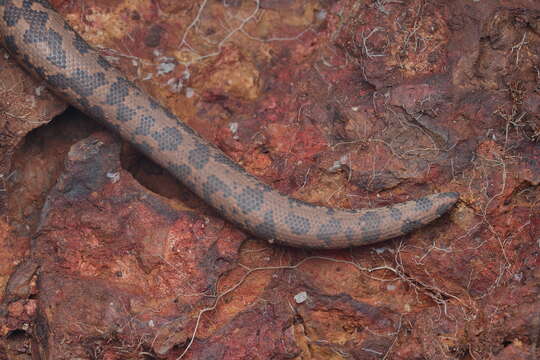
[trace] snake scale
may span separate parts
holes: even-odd
[[[0,37],[4,46],[24,68],[46,82],[48,87],[72,105],[114,130],[145,154],[166,169],[218,211],[224,217],[259,237],[297,247],[334,249],[358,246],[377,242],[408,233],[441,216],[457,201],[459,193],[451,192],[434,194],[415,200],[380,208],[355,210],[337,209],[313,205],[281,194],[249,174],[220,150],[208,143],[169,111],[131,82],[86,43],[64,20],[46,0],[0,0]]]

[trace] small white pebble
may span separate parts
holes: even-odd
[[[193,88],[189,87],[187,88],[186,88],[185,92],[185,96],[188,98],[190,98],[194,96],[195,92]]]
[[[36,96],[41,96],[46,87],[43,85],[39,85],[41,86],[36,87],[35,92]]]
[[[392,284],[388,284],[390,285],[387,285],[387,290],[390,291],[394,291],[396,290],[396,286]]]
[[[381,254],[384,253],[384,252],[389,250],[389,249],[385,247],[380,247],[382,248],[377,248],[373,249],[377,254]]]
[[[238,128],[238,123],[236,122],[233,122],[229,123],[229,128],[230,130],[233,134],[233,139],[238,141],[239,137],[237,134]]]
[[[238,123],[236,122],[231,122],[230,124],[229,122],[229,127],[230,131],[234,134],[236,134],[238,130]]]
[[[174,63],[170,63],[164,62],[166,63],[160,63],[157,67],[157,71],[158,75],[163,75],[172,72],[176,66]]]
[[[144,81],[151,80],[153,78],[153,74],[151,73],[149,73],[143,77],[142,80]]]
[[[336,160],[332,165],[332,166],[328,168],[328,171],[333,173],[340,169],[342,164],[341,164],[340,160]]]
[[[322,21],[327,17],[327,11],[323,9],[323,10],[318,11],[316,15],[317,20]]]
[[[294,299],[297,304],[300,304],[306,301],[307,299],[307,293],[304,291],[302,291],[294,296]]]
[[[167,81],[167,84],[172,92],[177,93],[179,93],[182,88],[183,88],[183,84],[181,80],[176,78],[172,78]]]
[[[153,320],[149,320],[148,322],[148,326],[153,328],[154,326],[154,321]]]
[[[115,172],[113,173],[109,172],[105,175],[111,180],[111,183],[115,183],[119,181],[120,179],[120,174],[119,172]]]

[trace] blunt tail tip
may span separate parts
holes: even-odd
[[[439,216],[443,214],[451,208],[456,203],[460,196],[460,193],[456,192],[446,192],[444,193],[440,193],[436,196],[440,199],[443,200],[442,203],[437,210],[437,213]]]

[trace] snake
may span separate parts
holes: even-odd
[[[250,174],[221,150],[208,142],[166,108],[127,78],[84,40],[46,0],[0,0],[0,43],[20,65],[65,101],[116,133],[169,172],[182,183],[216,210],[218,214],[257,237],[292,247],[323,249],[340,249],[371,244],[407,234],[438,218],[452,208],[459,198],[458,192],[443,192],[431,194],[417,199],[378,208],[348,209],[325,207],[302,201],[279,192]]]

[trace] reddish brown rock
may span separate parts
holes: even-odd
[[[538,235],[540,231],[540,155],[538,115],[540,40],[538,2],[530,0],[369,2],[351,1],[281,1],[249,2],[100,2],[53,2],[89,42],[101,46],[102,53],[200,133],[264,181],[283,192],[318,204],[356,208],[386,205],[437,191],[460,191],[462,200],[447,216],[409,236],[363,248],[318,253],[280,247],[250,238],[226,222],[157,166],[104,133],[95,133],[99,127],[73,114],[31,134],[13,157],[16,145],[33,126],[10,119],[2,129],[3,173],[11,175],[0,230],[0,282],[4,291],[0,314],[0,353],[48,358],[136,358],[140,356],[175,359],[185,352],[184,359],[344,359],[523,359],[539,357],[540,309]],[[36,93],[32,84],[9,102],[15,110]],[[35,105],[52,116],[56,105],[46,102]],[[10,64],[0,74],[4,80],[16,72]]]

